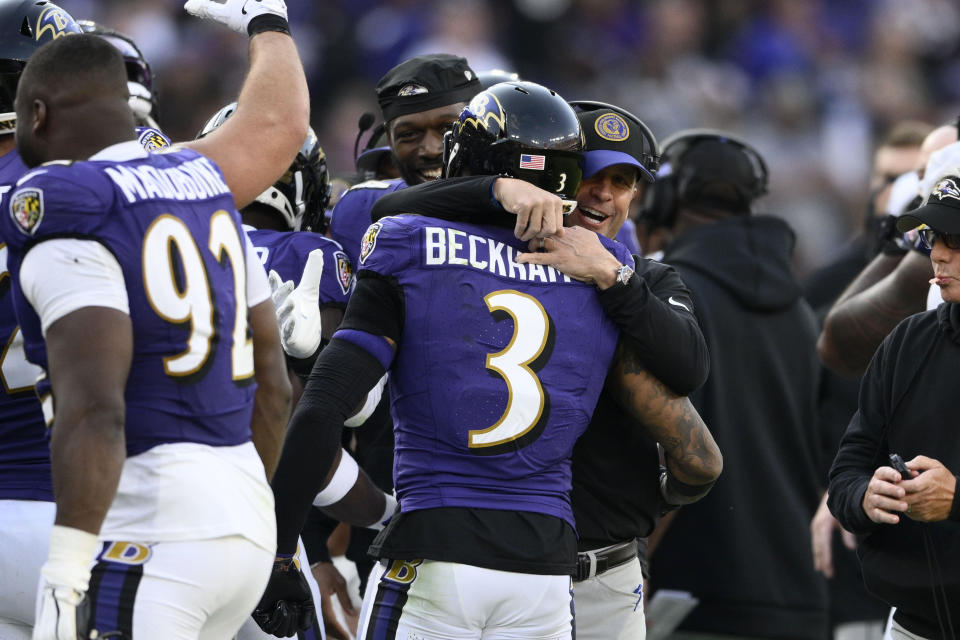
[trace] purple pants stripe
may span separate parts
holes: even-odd
[[[413,581],[402,584],[381,577],[371,615],[370,623],[364,640],[395,640],[397,635],[398,623],[407,600],[407,595]]]

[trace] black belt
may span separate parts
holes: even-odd
[[[573,581],[581,581],[589,579],[601,574],[608,570],[624,564],[637,557],[638,548],[636,540],[631,540],[594,551],[580,552],[577,558],[577,569]]]

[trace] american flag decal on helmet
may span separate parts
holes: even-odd
[[[545,156],[541,155],[521,154],[520,157],[519,168],[523,169],[544,170],[545,166]]]

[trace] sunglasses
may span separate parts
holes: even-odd
[[[944,233],[933,229],[929,227],[925,227],[918,230],[919,237],[925,247],[932,250],[935,242],[940,239],[949,250],[960,250],[960,233]]]

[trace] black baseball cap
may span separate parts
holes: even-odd
[[[897,222],[897,230],[903,232],[909,231],[923,224],[939,232],[952,234],[960,232],[960,175],[945,175],[938,180],[923,205],[900,216]]]
[[[588,179],[603,169],[616,164],[628,164],[637,168],[642,178],[651,182],[655,180],[654,176],[642,162],[645,157],[657,151],[648,149],[646,139],[637,126],[631,123],[629,119],[610,109],[591,110],[577,113],[586,141],[584,152],[584,165],[583,178]]]
[[[427,54],[408,59],[387,72],[377,84],[376,93],[384,121],[388,122],[399,116],[428,110],[461,102],[468,102],[483,89],[476,74],[470,67],[465,58],[448,54]]]

